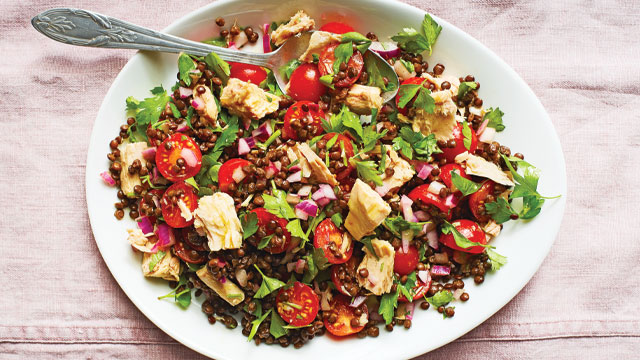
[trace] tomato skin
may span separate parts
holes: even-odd
[[[316,103],[304,100],[295,103],[288,109],[285,115],[283,127],[283,135],[285,139],[299,140],[299,138],[296,131],[292,128],[291,123],[294,120],[307,121],[310,115],[312,119],[311,125],[315,130],[312,136],[318,136],[323,132],[322,123],[322,119],[325,119],[325,114]],[[306,105],[308,108],[307,112],[303,111],[302,105]]]
[[[266,236],[273,234],[276,230],[269,230],[266,225],[272,220],[277,222],[279,227],[282,228],[284,237],[285,237],[285,242],[276,247],[271,245],[271,244],[263,249],[263,250],[268,252],[272,254],[276,254],[281,253],[291,248],[292,246],[291,236],[290,232],[286,228],[288,222],[287,220],[279,217],[269,212],[263,208],[257,208],[251,211],[257,214],[258,220],[258,226],[265,229]]]
[[[344,34],[349,32],[353,32],[354,30],[352,27],[344,23],[338,22],[330,22],[325,24],[318,30],[338,34]]]
[[[346,263],[334,265],[331,269],[331,278],[338,291],[343,294],[350,297],[357,295],[355,294],[350,294],[347,290],[343,288],[343,284],[338,274],[340,269],[342,268],[351,270],[354,274],[357,267],[361,260],[355,257],[351,257]]]
[[[345,155],[348,159],[352,158],[354,155],[353,145],[349,137],[342,134],[332,133],[328,133],[321,139],[328,141],[337,135],[336,145],[339,147],[341,142],[344,147]],[[350,183],[349,177],[355,169],[349,162],[348,167],[336,174],[336,178],[341,184]]]
[[[309,324],[314,321],[319,309],[319,300],[317,294],[308,286],[300,282],[295,281],[292,286],[286,289],[281,288],[276,298],[276,305],[278,313],[286,322],[293,326],[304,326]],[[302,308],[300,310],[286,304],[286,302],[298,305]],[[287,293],[287,300],[283,301],[283,294]]]
[[[354,246],[353,241],[349,235],[340,231],[331,219],[325,219],[316,227],[314,239],[314,248],[322,248],[329,263],[336,264],[341,264],[347,262],[352,256]],[[335,244],[337,249],[341,249],[342,244],[345,240],[345,236],[350,243],[348,248],[342,257],[336,257],[333,252],[330,251],[329,246],[332,242]]]
[[[408,79],[407,79],[402,82],[401,85],[416,85],[423,84],[423,88],[424,87],[428,88],[429,84],[429,83],[425,78],[417,77],[413,77]],[[396,96],[395,100],[396,106],[398,109],[399,113],[404,114],[402,115],[407,115],[408,111],[408,109],[413,103],[414,99],[413,99],[403,107],[399,107],[400,96]]]
[[[246,64],[242,63],[230,62],[230,78],[236,78],[245,82],[250,82],[256,85],[260,85],[267,77],[267,72],[261,67],[256,65]]]
[[[194,176],[199,172],[202,164],[202,155],[198,145],[193,139],[186,135],[180,133],[176,133],[171,136],[166,138],[161,145],[157,147],[155,160],[159,171],[165,178],[173,182],[184,180]],[[185,163],[185,169],[176,172],[174,168],[179,158],[185,160],[184,155],[189,151],[191,156],[195,157],[196,162],[191,164]],[[166,150],[169,142],[170,149]]]
[[[394,271],[400,275],[407,275],[414,271],[417,267],[419,260],[419,254],[418,250],[414,245],[410,245],[407,252],[404,252],[402,246],[395,250],[394,265]]]
[[[288,95],[290,95],[294,100],[299,101],[305,100],[317,103],[323,95],[327,92],[327,87],[320,82],[321,75],[317,65],[312,63],[306,63],[297,67],[292,73],[289,82]]]
[[[229,160],[222,164],[220,168],[218,173],[219,187],[220,191],[227,192],[228,194],[230,185],[236,181],[233,178],[233,174],[236,169],[240,167],[248,166],[252,164],[250,161],[243,159],[238,158],[234,158]]]
[[[201,237],[197,234],[193,228],[183,228],[177,231],[178,240],[182,241],[191,248],[197,251],[207,251],[207,248],[205,247],[206,239]]]
[[[206,253],[202,253],[191,247],[182,241],[177,241],[173,247],[174,252],[179,258],[188,263],[195,264],[200,264],[205,263],[208,259]]]
[[[470,220],[464,219],[460,219],[452,222],[452,224],[455,228],[471,242],[482,244],[486,244],[487,242],[486,236],[480,225]],[[439,241],[446,246],[454,250],[475,254],[479,254],[484,251],[484,247],[480,246],[472,246],[468,248],[462,248],[456,245],[456,243],[453,234],[441,234]]]
[[[182,215],[180,208],[172,203],[169,194],[174,194],[178,191],[182,191],[183,193],[180,198],[192,213],[197,208],[198,204],[198,198],[192,187],[183,182],[176,182],[166,190],[160,202],[163,218],[168,225],[174,228],[181,228],[189,226],[194,222],[193,217],[190,221],[186,221]]]
[[[357,81],[364,67],[364,60],[362,54],[356,50],[348,61],[346,66],[349,68],[354,68],[357,72],[356,77],[349,77],[348,73],[344,79],[336,81],[334,84],[335,87],[342,88],[349,87]],[[333,68],[335,60],[335,50],[338,44],[327,46],[320,55],[318,65],[321,75],[334,74]]]
[[[486,202],[488,196],[494,194],[495,184],[493,181],[489,180],[483,184],[479,190],[469,196],[469,207],[472,213],[477,220],[481,222],[485,222],[491,219],[491,216],[484,211],[484,205]]]
[[[471,134],[471,142],[469,150],[464,145],[463,125],[459,123],[453,130],[453,138],[456,143],[456,147],[452,148],[445,147],[441,149],[443,153],[436,155],[441,158],[445,158],[448,163],[455,163],[455,157],[460,154],[465,152],[469,152],[470,154],[474,154],[476,150],[478,145],[478,141],[477,136],[474,130],[470,126]]]
[[[430,204],[435,206],[445,213],[448,213],[450,209],[445,203],[445,199],[442,198],[428,191],[429,184],[423,184],[413,189],[408,195],[409,198],[415,202],[419,200],[426,204]]]
[[[331,311],[337,315],[337,319],[335,323],[330,323],[327,316],[324,320],[325,329],[335,336],[347,336],[359,332],[365,327],[366,323],[360,324],[354,328],[351,324],[351,320],[360,317],[355,315],[356,308],[350,307],[350,298],[342,294],[335,294],[335,295],[330,303]],[[361,309],[363,314],[368,314],[368,307],[364,303],[357,308]]]
[[[413,300],[416,300],[423,297],[427,292],[430,287],[431,283],[431,279],[429,277],[429,281],[428,283],[424,283],[420,278],[417,278],[417,281],[416,286],[414,286],[412,290],[413,294]],[[405,294],[400,293],[398,299],[399,302],[409,302],[407,298],[403,295]]]

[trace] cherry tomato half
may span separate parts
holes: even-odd
[[[305,100],[317,103],[320,99],[327,91],[327,87],[320,82],[321,75],[317,65],[312,63],[306,63],[297,67],[292,73],[289,82],[288,93],[294,100],[299,101]]]
[[[483,244],[487,243],[486,235],[480,226],[476,223],[470,220],[464,219],[460,219],[452,222],[452,224],[458,231],[470,241],[476,243]],[[479,254],[484,251],[484,247],[480,246],[472,246],[468,248],[463,248],[458,246],[455,241],[453,234],[441,234],[439,241],[446,246],[454,250],[475,254]]]
[[[415,202],[421,200],[423,203],[433,205],[440,209],[443,213],[448,213],[450,209],[446,204],[445,199],[428,191],[429,184],[423,184],[413,189],[408,195],[409,198]]]
[[[364,62],[362,54],[356,50],[348,61],[347,64],[347,69],[351,68],[355,69],[353,77],[349,76],[350,71],[345,71],[346,77],[334,83],[334,87],[342,88],[349,87],[357,81],[364,67]],[[338,44],[327,46],[320,55],[318,65],[321,75],[334,74],[335,50]]]
[[[400,85],[418,85],[422,84],[424,88],[429,88],[429,81],[424,78],[418,77],[413,77],[403,81]],[[415,97],[411,100],[403,107],[399,107],[400,96],[396,96],[395,100],[396,106],[398,109],[399,113],[404,114],[402,115],[407,115],[409,109],[412,105],[414,101]]]
[[[411,293],[413,300],[416,300],[423,297],[427,292],[430,287],[431,283],[431,279],[429,275],[429,282],[427,283],[423,282],[420,278],[417,278],[417,280],[416,285],[412,288]],[[403,295],[405,294],[400,293],[398,299],[399,302],[409,302],[407,298]]]
[[[407,275],[414,271],[418,265],[419,259],[419,254],[418,250],[414,245],[410,245],[407,252],[404,252],[402,246],[395,250],[394,265],[394,271],[400,275]]]
[[[192,187],[183,182],[177,182],[170,186],[165,192],[161,200],[161,207],[163,218],[168,225],[174,228],[181,228],[189,226],[194,222],[193,218],[188,221],[182,216],[182,211],[178,205],[181,200],[192,213],[198,207],[198,198]]]
[[[236,183],[233,177],[234,172],[241,168],[253,164],[249,161],[244,159],[234,158],[223,163],[220,167],[218,174],[219,190],[225,192],[229,192],[230,185]]]
[[[256,65],[246,64],[242,63],[230,62],[230,78],[236,78],[245,82],[250,82],[256,85],[260,85],[267,77],[267,72],[261,67]]]
[[[495,185],[494,181],[488,180],[483,184],[479,190],[469,196],[469,207],[474,216],[477,220],[481,222],[485,222],[491,219],[491,215],[487,214],[484,205],[487,201],[487,198],[494,193]]]
[[[167,179],[173,182],[187,179],[196,175],[200,170],[202,163],[202,155],[198,145],[193,139],[186,135],[180,133],[176,133],[171,136],[166,138],[161,145],[157,147],[156,156],[156,164],[161,174]]]
[[[338,34],[344,34],[349,32],[353,32],[354,30],[351,26],[344,23],[338,22],[330,22],[325,24],[318,30]]]
[[[292,248],[291,236],[290,232],[286,228],[288,223],[286,219],[281,218],[269,212],[263,208],[257,208],[251,211],[256,213],[258,218],[258,227],[263,228],[267,236],[274,234],[277,228],[281,228],[283,230],[284,242],[281,237],[279,241],[274,241],[276,236],[273,237],[267,246],[262,250],[264,250],[272,254],[276,254],[281,253],[291,248]],[[275,228],[268,224],[273,220],[277,225]]]
[[[343,233],[334,223],[331,219],[324,219],[316,228],[314,238],[314,248],[322,248],[329,263],[336,264],[341,264],[346,262],[351,258],[353,251],[353,241],[348,233]]]
[[[353,158],[354,154],[353,146],[349,137],[342,134],[333,133],[329,133],[324,135],[322,139],[328,141],[337,135],[338,137],[336,141],[332,148],[327,150],[335,150],[333,151],[341,150],[344,146],[345,155],[347,159]],[[349,163],[346,169],[342,170],[336,174],[336,179],[342,184],[349,182],[348,178],[352,173],[355,168]],[[340,145],[342,142],[342,146]]]
[[[177,239],[182,241],[191,248],[197,251],[207,251],[205,245],[208,241],[206,237],[203,237],[198,234],[193,227],[186,227],[179,230]]]
[[[348,296],[351,297],[356,295],[358,290],[359,286],[354,289],[350,289],[346,287],[341,279],[341,273],[344,272],[342,276],[346,277],[350,277],[353,283],[357,285],[356,270],[361,260],[356,258],[355,256],[352,256],[346,263],[333,265],[331,269],[331,277],[334,284],[339,292]]]
[[[300,282],[295,281],[291,287],[280,289],[276,298],[276,305],[278,313],[282,318],[286,322],[293,326],[304,326],[309,324],[314,321],[319,309],[319,300],[317,294],[308,286]]]
[[[368,309],[365,303],[356,308],[350,307],[350,298],[342,294],[335,294],[330,304],[331,310],[328,312],[329,316],[325,317],[324,322],[325,328],[332,334],[338,336],[347,336],[361,331],[365,326],[368,321]],[[359,309],[362,311],[362,315],[358,317],[355,313],[355,309]],[[335,314],[336,316],[336,321],[332,323],[328,320]],[[352,321],[354,319],[358,319],[358,326],[353,326]]]
[[[448,163],[452,163],[455,161],[455,157],[460,154],[465,152],[469,152],[470,154],[474,154],[476,150],[478,145],[478,141],[477,136],[474,130],[470,126],[471,134],[471,142],[468,150],[464,144],[463,125],[459,123],[453,130],[453,138],[457,144],[454,148],[450,148],[446,147],[441,149],[442,153],[437,156],[441,158],[445,158]]]
[[[199,252],[191,247],[183,241],[176,241],[173,247],[174,252],[179,258],[188,263],[197,264],[202,264],[208,260],[207,252]]]
[[[306,100],[294,103],[287,111],[285,115],[283,129],[283,134],[285,139],[299,140],[298,134],[296,129],[309,125],[314,129],[312,135],[315,136],[319,135],[323,132],[322,123],[322,119],[325,119],[325,113],[319,108],[318,104]],[[292,127],[292,122],[293,122],[298,124]]]

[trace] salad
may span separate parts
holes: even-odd
[[[493,140],[497,132],[504,131],[503,112],[497,107],[485,107],[479,94],[480,84],[471,74],[460,77],[445,73],[445,65],[427,63],[442,28],[427,13],[420,29],[406,28],[382,43],[374,33],[358,34],[349,24],[329,22],[312,33],[307,51],[280,69],[289,81],[283,94],[271,70],[252,65],[225,62],[214,52],[202,57],[179,54],[177,80],[170,91],[159,85],[145,99],[127,98],[128,118],[109,145],[110,168],[101,175],[106,184],[118,188],[115,217],[122,220],[127,213],[138,225],[128,231],[128,240],[134,251],[141,254],[143,276],[167,279],[170,291],[157,297],[187,309],[193,297],[200,298],[203,312],[210,323],[240,329],[250,342],[299,347],[327,331],[336,336],[378,337],[381,326],[389,332],[398,326],[410,329],[416,308],[441,312],[444,319],[455,317],[455,303],[470,300],[467,283],[483,284],[485,277],[508,262],[491,244],[506,221],[531,219],[539,213],[546,199],[537,189],[540,172],[519,154]],[[220,36],[206,42],[234,49],[262,45],[264,52],[272,51],[294,35],[316,29],[316,22],[302,10],[283,22],[264,25],[259,31],[217,18]],[[395,87],[373,61],[367,61],[367,51],[377,51],[393,68],[401,82],[394,100],[384,104],[381,94]]]

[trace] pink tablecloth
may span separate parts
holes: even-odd
[[[472,34],[504,58],[528,82],[547,109],[560,136],[565,154],[569,179],[568,205],[559,237],[539,272],[517,297],[499,313],[462,338],[421,358],[460,358],[471,352],[477,358],[632,358],[640,349],[640,276],[640,240],[638,236],[640,187],[637,152],[640,148],[640,40],[640,3],[632,1],[602,2],[485,0],[469,2],[408,0],[412,4],[435,13]],[[0,270],[4,284],[0,304],[0,353],[2,358],[199,358],[198,354],[177,343],[148,321],[130,302],[110,275],[93,240],[85,207],[84,170],[89,137],[97,110],[111,82],[134,52],[74,48],[45,39],[30,27],[29,18],[44,9],[60,5],[86,8],[158,29],[208,1],[196,0],[186,4],[167,0],[130,2],[73,0],[61,3],[47,0],[3,1],[0,14],[0,123],[5,131],[0,142],[0,173],[3,213],[0,217]]]

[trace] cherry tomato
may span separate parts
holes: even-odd
[[[416,300],[423,297],[427,292],[430,287],[431,283],[431,279],[429,276],[429,282],[427,283],[423,282],[420,278],[417,278],[417,280],[416,284],[412,289],[411,291],[412,297],[415,301]],[[409,302],[407,298],[403,295],[405,294],[400,293],[398,299],[399,302]]]
[[[229,192],[230,185],[236,183],[233,177],[234,172],[238,169],[253,164],[249,161],[244,159],[235,158],[225,162],[221,165],[218,173],[219,189],[224,192]]]
[[[470,220],[462,219],[452,222],[452,225],[464,236],[470,241],[476,243],[483,244],[487,243],[486,235],[480,226],[476,223]],[[484,252],[484,247],[480,246],[472,246],[468,248],[462,248],[457,245],[453,236],[453,234],[441,234],[439,241],[446,246],[452,249],[474,254],[478,254]]]
[[[442,158],[445,158],[448,163],[452,163],[455,161],[455,157],[460,154],[465,152],[469,152],[470,154],[474,154],[477,148],[478,142],[477,136],[474,130],[470,126],[471,134],[471,143],[469,149],[466,148],[464,144],[463,125],[459,123],[453,130],[453,138],[457,144],[454,148],[450,148],[446,147],[441,149],[442,153],[437,155]]]
[[[208,241],[206,237],[199,236],[196,231],[192,228],[186,227],[188,228],[182,228],[178,233],[178,239],[182,241],[191,248],[198,251],[208,251],[204,244]]]
[[[171,136],[166,138],[161,145],[157,147],[156,156],[156,164],[161,174],[167,179],[173,182],[187,179],[196,175],[200,170],[202,163],[202,155],[198,145],[193,139],[186,135],[180,133],[176,133]]]
[[[452,188],[452,183],[451,179],[452,177],[451,172],[454,171],[462,177],[466,179],[471,180],[471,178],[460,165],[454,163],[450,163],[445,165],[440,168],[441,172],[440,173],[440,177],[441,179],[447,187]],[[461,196],[461,193],[458,189],[455,193]]]
[[[230,62],[230,78],[236,78],[245,82],[250,82],[256,85],[260,85],[267,77],[267,73],[262,67],[254,65],[234,62]]]
[[[346,288],[340,278],[340,273],[344,270],[345,275],[351,277],[351,280],[357,285],[357,281],[355,276],[356,270],[361,260],[356,258],[355,256],[352,256],[346,263],[334,265],[331,269],[332,271],[331,277],[334,284],[339,292],[346,295],[350,297],[355,296],[357,292],[357,288],[355,289],[351,289],[351,294],[349,289]],[[352,274],[353,276],[348,275]]]
[[[491,215],[487,214],[484,205],[486,202],[488,197],[494,193],[495,185],[494,181],[488,180],[483,184],[479,190],[469,196],[469,207],[474,216],[477,220],[481,222],[485,222],[491,219]]]
[[[419,254],[418,250],[414,245],[410,245],[407,252],[404,252],[402,246],[395,250],[394,265],[394,271],[400,275],[407,275],[414,271],[418,265],[419,259]]]
[[[314,248],[322,248],[329,263],[336,264],[341,264],[346,262],[351,258],[353,251],[353,241],[348,233],[343,233],[334,223],[331,219],[324,219],[316,228],[314,238]],[[330,250],[334,247],[334,251]]]
[[[280,289],[276,298],[276,303],[278,314],[288,323],[293,326],[304,326],[309,324],[314,321],[319,309],[319,299],[315,292],[308,286],[300,282],[295,281],[291,287]]]
[[[356,50],[348,61],[347,64],[347,68],[351,68],[355,69],[355,76],[353,77],[349,76],[349,71],[344,71],[347,75],[345,78],[334,83],[334,87],[342,88],[349,87],[357,81],[364,67],[364,62],[362,54]],[[333,74],[334,70],[333,68],[335,60],[335,49],[339,45],[335,44],[327,47],[320,55],[318,65],[321,75]]]
[[[363,303],[357,308],[362,310],[362,316],[357,316],[355,313],[356,308],[349,306],[351,299],[343,294],[335,294],[330,304],[331,309],[328,316],[324,318],[324,324],[326,329],[332,334],[338,336],[347,336],[361,331],[365,326],[368,321],[368,307]],[[328,319],[335,314],[336,316],[336,321],[332,323]],[[354,319],[358,319],[359,321],[357,326],[353,326],[351,322]]]
[[[178,204],[179,201],[183,201],[187,208],[192,212],[198,207],[198,198],[192,187],[183,182],[177,182],[170,186],[165,192],[161,200],[161,207],[163,218],[168,225],[174,228],[181,228],[189,226],[194,222],[193,218],[188,221],[182,216],[182,212]],[[177,201],[174,204],[173,200]]]
[[[317,103],[320,99],[327,91],[327,87],[320,82],[321,75],[317,65],[312,63],[306,63],[299,66],[292,72],[289,83],[288,93],[294,100],[299,101],[305,100]]]
[[[341,149],[341,142],[344,149],[346,158],[349,159],[353,157],[354,153],[353,146],[349,137],[341,134],[333,133],[329,133],[324,135],[322,139],[328,141],[337,135],[338,137],[335,143],[332,148],[333,150]],[[355,168],[349,163],[346,169],[342,170],[336,175],[336,179],[342,184],[349,182],[348,178],[351,174]]]
[[[422,84],[424,88],[429,88],[429,81],[424,78],[418,77],[413,77],[403,81],[400,85],[418,85]],[[400,96],[396,96],[395,100],[399,113],[404,114],[402,115],[407,115],[409,107],[413,104],[415,97],[411,100],[403,107],[399,107]]]
[[[195,249],[191,247],[183,241],[176,241],[173,247],[174,252],[179,258],[188,263],[197,264],[201,264],[207,261],[208,257],[206,252],[199,252]]]
[[[443,213],[448,213],[450,209],[445,203],[445,199],[428,191],[429,184],[423,184],[413,189],[408,195],[409,198],[415,202],[421,200],[423,203],[433,205],[440,209]]]
[[[286,228],[288,221],[269,212],[263,208],[257,208],[251,211],[256,213],[258,218],[258,227],[264,229],[267,236],[274,234],[277,228],[283,229],[284,241],[279,241],[278,245],[274,245],[275,235],[271,240],[268,246],[262,249],[272,254],[276,254],[284,252],[292,247],[291,236],[290,232]],[[272,220],[278,224],[275,228],[270,229],[269,224]]]
[[[293,104],[287,111],[285,115],[283,129],[283,134],[285,139],[299,140],[297,132],[292,126],[291,122],[296,121],[301,126],[309,125],[314,128],[313,135],[314,136],[320,135],[323,131],[322,124],[322,119],[325,119],[325,113],[319,108],[318,104],[306,100],[304,101],[299,101]]]
[[[319,30],[333,33],[338,34],[344,34],[349,32],[353,32],[354,30],[352,27],[344,23],[338,22],[331,22],[324,24]]]

